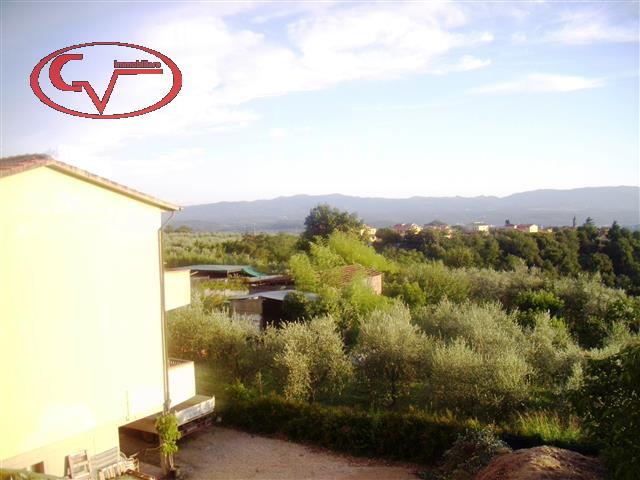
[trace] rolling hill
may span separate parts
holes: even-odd
[[[616,219],[621,225],[634,226],[640,224],[640,188],[632,186],[616,186],[612,187],[590,187],[566,190],[538,190],[518,193],[504,197],[489,196],[467,197],[415,197],[400,199],[349,196],[337,194],[325,195],[298,195],[265,200],[222,202],[189,206],[177,214],[171,225],[177,227],[184,225],[200,231],[298,231],[302,229],[304,220],[310,209],[316,205],[325,203],[343,210],[355,212],[369,225],[379,227],[412,222],[420,225],[438,219],[451,224],[464,224],[474,221],[482,221],[499,226],[508,218],[512,223],[534,223],[547,226],[571,225],[574,215],[580,224],[588,217],[592,217],[597,225],[609,225]]]

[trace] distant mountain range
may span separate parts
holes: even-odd
[[[419,196],[403,199],[346,196],[338,194],[324,195],[297,195],[266,200],[223,202],[190,206],[179,212],[171,223],[173,227],[187,226],[200,231],[225,231],[236,232],[259,231],[298,231],[302,229],[304,220],[310,209],[319,204],[328,204],[339,209],[357,213],[367,224],[377,227],[382,227],[400,223],[415,223],[421,225],[437,219],[453,225],[481,221],[501,226],[507,218],[513,223],[533,223],[546,226],[571,225],[574,215],[580,225],[590,216],[597,225],[609,225],[616,219],[621,225],[634,226],[640,225],[640,188],[632,186],[611,187],[592,187],[564,190],[538,190],[518,193],[504,197],[487,196],[469,197],[425,197]]]

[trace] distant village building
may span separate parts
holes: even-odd
[[[404,235],[408,233],[420,233],[423,229],[415,223],[406,224],[402,223],[401,224],[397,224],[392,227],[395,232],[399,234]]]
[[[489,232],[490,226],[490,225],[484,222],[474,222],[468,225],[467,224],[466,230],[470,232],[478,232],[485,233]]]
[[[508,231],[510,230],[514,230],[520,231],[526,233],[538,233],[540,229],[538,225],[534,224],[513,224],[507,219],[504,225],[499,229]]]
[[[538,233],[539,229],[538,225],[534,224],[518,224],[516,228],[519,231],[527,233]]]
[[[360,235],[366,240],[370,243],[374,243],[377,239],[376,235],[377,231],[377,228],[366,225],[364,225],[362,229],[360,231]]]
[[[427,230],[436,231],[442,233],[447,238],[451,238],[453,230],[448,224],[442,221],[438,220],[433,221],[424,225],[423,230]]]

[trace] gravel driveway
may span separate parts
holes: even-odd
[[[289,479],[294,480],[310,479],[363,480],[416,480],[414,473],[418,467],[413,465],[381,461],[335,454],[322,449],[271,438],[264,437],[226,428],[214,427],[208,430],[193,434],[179,442],[180,451],[177,456],[177,463],[188,480],[248,479],[263,480]]]

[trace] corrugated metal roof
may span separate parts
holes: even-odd
[[[60,172],[77,178],[124,195],[134,199],[160,208],[169,211],[173,211],[180,210],[180,207],[158,199],[112,181],[78,168],[59,161],[48,155],[40,154],[30,154],[17,156],[0,158],[0,178],[7,177],[41,167],[47,167]]]
[[[200,264],[198,265],[191,265],[186,268],[193,270],[205,271],[216,272],[239,272],[248,266],[240,265],[229,265],[207,264]]]
[[[258,292],[251,294],[234,297],[230,298],[230,300],[237,300],[250,299],[265,298],[280,301],[284,301],[284,298],[290,293],[299,292],[296,290],[288,289],[286,290],[278,290],[270,291]],[[319,299],[319,295],[313,293],[307,292],[302,292],[307,298],[307,299],[315,301],[315,300]]]
[[[253,267],[246,265],[229,265],[207,264],[202,264],[198,265],[191,265],[184,268],[188,268],[193,271],[213,272],[230,273],[238,273],[242,272],[250,276],[255,277],[263,277],[263,274],[257,271]]]

